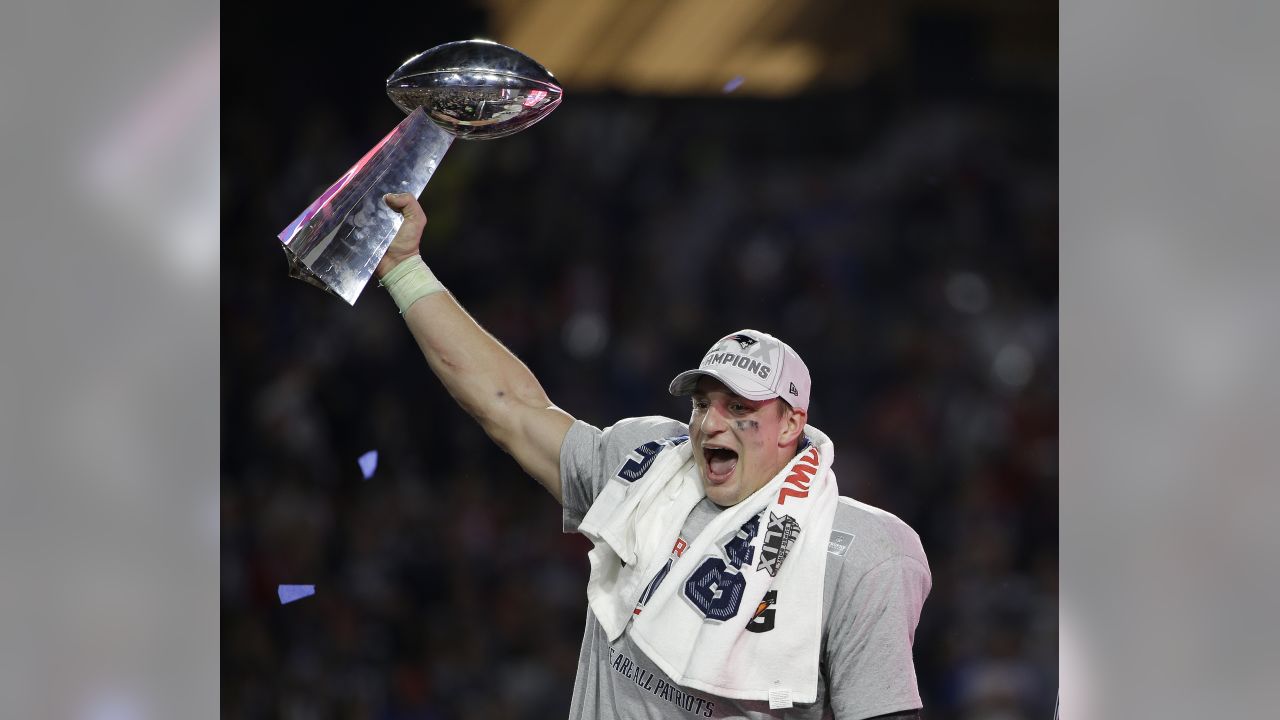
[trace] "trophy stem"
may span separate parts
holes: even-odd
[[[381,198],[388,193],[405,192],[420,195],[453,141],[453,136],[430,121],[423,109],[419,107],[323,193],[278,235],[289,262],[290,275],[338,296],[352,306],[368,282],[403,220],[402,216],[387,206]]]

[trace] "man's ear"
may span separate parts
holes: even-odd
[[[788,406],[784,413],[780,429],[779,442],[780,447],[791,445],[797,442],[802,433],[807,422],[807,410],[795,409]]]

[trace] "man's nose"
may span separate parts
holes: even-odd
[[[713,406],[708,408],[703,417],[701,424],[701,430],[704,435],[715,435],[723,432],[728,428],[727,421],[719,410]]]

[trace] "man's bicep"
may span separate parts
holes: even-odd
[[[573,417],[557,407],[550,406],[543,408],[529,408],[522,410],[518,425],[519,430],[505,448],[526,472],[550,492],[557,502],[563,504],[563,490],[561,486],[560,453],[564,439],[574,421]]]

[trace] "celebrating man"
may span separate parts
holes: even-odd
[[[385,198],[405,219],[375,274],[392,295],[433,372],[486,433],[562,504],[566,531],[579,531],[592,541],[587,619],[572,703],[572,718],[828,718],[916,717],[921,706],[912,659],[913,635],[932,580],[919,538],[904,522],[886,512],[840,496],[833,471],[834,445],[827,436],[807,423],[811,384],[808,369],[791,347],[769,334],[746,329],[718,339],[695,369],[676,375],[668,391],[692,398],[689,424],[661,417],[627,418],[602,431],[553,406],[531,371],[471,319],[427,268],[418,251],[426,218],[414,197],[402,194]]]

